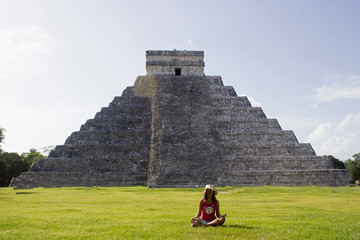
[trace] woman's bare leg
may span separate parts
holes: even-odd
[[[197,223],[196,218],[192,218],[191,221],[191,226],[194,227],[198,227],[202,226],[198,221]]]
[[[225,221],[226,220],[225,217],[221,217],[219,218],[218,218],[214,220],[213,221],[206,224],[205,226],[213,226],[222,225]]]

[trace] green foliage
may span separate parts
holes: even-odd
[[[28,171],[33,162],[36,162],[39,158],[43,158],[45,157],[35,150],[37,149],[32,149],[31,148],[30,153],[24,153],[20,155],[16,153],[7,153],[9,152],[0,153],[0,187],[5,187],[9,186],[12,177],[16,177],[18,176],[23,172],[24,172]]]
[[[332,163],[335,169],[345,169],[345,165],[344,162],[336,158],[331,155],[328,155],[328,156]]]
[[[355,161],[360,161],[360,153],[356,153],[358,154],[355,154],[351,157],[353,157]]]
[[[0,186],[5,187],[3,186],[8,186],[13,176],[14,177],[15,177],[19,175],[23,172],[28,170],[30,166],[21,156],[16,153],[12,153],[4,152],[5,153],[0,153]]]
[[[21,155],[24,159],[27,162],[31,165],[32,164],[38,160],[42,158],[47,158],[44,156],[39,152],[35,149],[32,148],[30,151],[30,153],[24,153]]]
[[[0,127],[0,144],[2,143],[3,139],[4,139],[5,135],[4,136],[5,129],[4,129]],[[2,151],[1,145],[0,146],[0,154]]]
[[[12,188],[0,188],[0,239],[250,239],[360,239],[360,204],[358,204],[360,193],[360,187],[343,187],[339,188],[327,187],[286,187],[218,188],[219,192],[217,196],[221,206],[220,213],[227,213],[227,220],[223,226],[194,228],[190,227],[190,219],[196,214],[199,200],[202,196],[202,189],[150,189],[143,187],[96,187],[90,188],[78,187],[76,188],[42,188],[13,190]]]
[[[346,161],[345,162],[346,169],[350,170],[350,171],[352,175],[354,180],[360,180],[360,153],[358,153],[353,155],[354,160],[349,159]]]

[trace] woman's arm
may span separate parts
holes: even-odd
[[[198,213],[197,214],[195,217],[196,219],[196,217],[200,217],[201,215],[202,208],[203,202],[201,198],[199,205]]]
[[[223,217],[227,216],[225,215],[227,214],[221,215],[220,212],[220,205],[218,200],[216,200],[216,215],[218,218]]]

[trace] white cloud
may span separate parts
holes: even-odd
[[[309,107],[316,109],[319,108],[319,104],[313,103],[308,105],[310,106]]]
[[[350,114],[346,116],[341,122],[337,124],[337,126],[335,130],[338,132],[341,132],[346,130],[347,126],[349,126],[352,122],[354,117]]]
[[[311,143],[318,155],[332,155],[342,160],[346,160],[356,153],[360,152],[360,113],[356,115],[351,114],[347,115],[343,120],[337,123],[325,123],[318,125],[316,129],[308,136],[306,141]]]
[[[316,89],[316,95],[311,98],[317,102],[326,102],[341,99],[360,99],[360,76],[328,76],[329,81],[326,84]],[[316,104],[313,105],[316,106]]]
[[[291,116],[287,114],[283,115],[278,117],[277,118],[283,129],[291,129],[289,130],[296,129],[307,130],[312,129],[321,123],[318,119],[312,118],[310,117],[306,118],[295,116]]]
[[[192,40],[188,40],[188,44],[191,45],[193,43]]]
[[[48,65],[47,56],[52,52],[55,41],[46,31],[39,26],[31,24],[27,25],[19,26],[12,28],[0,29],[0,80],[10,80],[15,81],[28,80],[32,77],[35,77],[44,72]]]
[[[280,125],[283,130],[292,130],[294,133],[299,142],[307,142],[306,140],[308,135],[313,131],[313,129],[317,127],[322,122],[318,119],[317,119],[310,117],[302,117],[294,115],[284,114],[285,115],[280,115],[276,117]]]

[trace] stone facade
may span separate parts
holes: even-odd
[[[349,170],[334,170],[330,161],[326,156],[317,156],[309,143],[299,143],[292,131],[283,131],[276,119],[268,119],[260,107],[252,107],[247,97],[238,97],[234,89],[224,85],[220,76],[204,76],[203,51],[147,51],[147,76],[138,76],[133,87],[126,88],[121,97],[115,97],[108,107],[103,108],[91,119],[81,126],[80,130],[71,134],[63,145],[59,145],[50,153],[49,158],[40,160],[32,166],[29,171],[12,180],[11,186],[21,188],[71,186],[122,186],[143,185],[151,187],[196,187],[211,183],[220,186],[259,186],[263,185],[292,186],[320,185],[337,186],[345,185],[352,179]]]
[[[204,55],[204,51],[173,51],[146,51],[146,65],[147,75],[167,75],[192,76],[204,76],[204,67],[205,65],[203,61]]]

